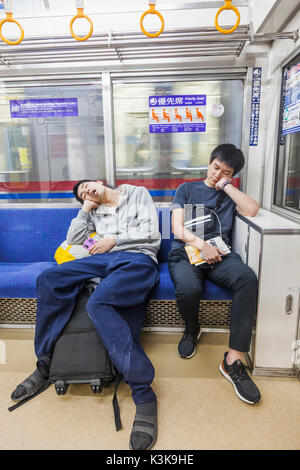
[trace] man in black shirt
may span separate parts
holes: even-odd
[[[244,154],[232,144],[224,144],[218,146],[212,153],[208,167],[207,176],[204,181],[188,182],[178,186],[171,208],[172,212],[172,228],[174,239],[169,255],[169,268],[171,277],[174,283],[178,308],[185,322],[185,332],[178,346],[178,354],[184,358],[190,358],[195,354],[197,342],[201,331],[198,321],[199,304],[203,287],[203,280],[208,279],[216,284],[232,290],[233,294],[231,313],[229,347],[220,366],[220,372],[232,383],[239,398],[252,405],[260,400],[260,393],[253,381],[249,377],[242,362],[244,352],[249,352],[254,317],[256,312],[257,294],[257,279],[255,273],[243,263],[239,255],[235,253],[226,253],[206,241],[219,235],[227,245],[230,241],[230,233],[232,228],[235,210],[246,216],[255,216],[259,209],[258,202],[243,193],[231,184],[231,178],[241,170],[244,164]],[[199,249],[206,263],[199,266],[192,265],[184,248],[186,244]]]

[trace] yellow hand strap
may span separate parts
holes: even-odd
[[[147,36],[152,38],[154,37],[158,37],[162,32],[164,28],[164,21],[163,17],[160,12],[158,12],[155,8],[156,0],[149,0],[149,9],[142,14],[140,21],[140,26],[143,33]],[[146,31],[143,25],[143,22],[146,15],[148,15],[149,14],[153,14],[158,16],[161,22],[161,26],[160,30],[156,33],[150,33]]]
[[[6,43],[10,45],[17,45],[21,43],[24,37],[24,31],[22,27],[19,22],[14,19],[12,11],[8,11],[7,9],[6,14],[6,18],[2,19],[0,22],[0,38]],[[21,33],[19,39],[16,41],[11,41],[5,38],[2,34],[2,27],[6,22],[15,23],[19,28]]]
[[[237,8],[231,4],[232,0],[225,0],[225,5],[222,6],[218,11],[215,18],[215,26],[217,30],[223,34],[229,34],[236,30],[238,28],[240,21],[240,14]],[[220,13],[225,10],[233,10],[238,18],[234,27],[230,29],[224,29],[220,27],[218,23],[218,20]]]
[[[79,41],[84,41],[88,39],[92,34],[93,32],[93,24],[91,20],[88,16],[84,14],[83,9],[83,0],[79,1],[77,0],[77,13],[72,19],[70,23],[70,32],[73,38]],[[75,34],[73,30],[73,25],[75,21],[78,18],[85,18],[89,23],[90,27],[89,31],[87,35],[83,37],[80,37]]]

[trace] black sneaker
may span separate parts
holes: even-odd
[[[232,365],[227,365],[226,359],[228,352],[224,353],[224,359],[220,365],[219,369],[223,376],[233,384],[236,393],[238,397],[242,400],[247,403],[252,404],[259,402],[261,397],[260,393],[258,389],[254,383],[250,378],[247,373],[246,369],[244,365],[240,360],[236,360]]]
[[[195,354],[197,345],[197,342],[201,334],[201,329],[199,328],[196,333],[189,333],[185,331],[183,336],[178,345],[178,353],[181,358],[190,358]]]

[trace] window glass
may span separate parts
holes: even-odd
[[[197,179],[205,177],[210,154],[215,147],[222,143],[232,143],[240,148],[242,135],[243,107],[243,80],[223,80],[221,81],[195,81],[143,83],[115,83],[113,89],[116,165],[117,179],[118,183],[126,182],[134,184],[141,184],[149,188],[154,200],[171,201],[175,189],[184,181]],[[149,97],[153,96],[164,97],[174,96],[201,95],[206,95],[205,117],[206,123],[205,132],[173,132],[153,133],[149,131],[150,118],[149,114]]]
[[[274,204],[286,210],[288,210],[296,216],[300,214],[300,54],[294,60],[283,69],[283,77],[282,94],[280,116],[280,124],[278,148],[275,187]]]
[[[105,180],[103,117],[101,85],[62,85],[46,86],[5,88],[5,84],[0,90],[0,108],[1,124],[0,131],[0,202],[56,202],[74,202],[72,191],[73,186],[77,180],[85,178],[100,178]]]

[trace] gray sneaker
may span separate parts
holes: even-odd
[[[198,339],[199,339],[201,334],[201,330],[200,327],[196,333],[190,333],[185,331],[183,336],[178,345],[178,355],[182,358],[190,358],[195,354],[197,346]]]

